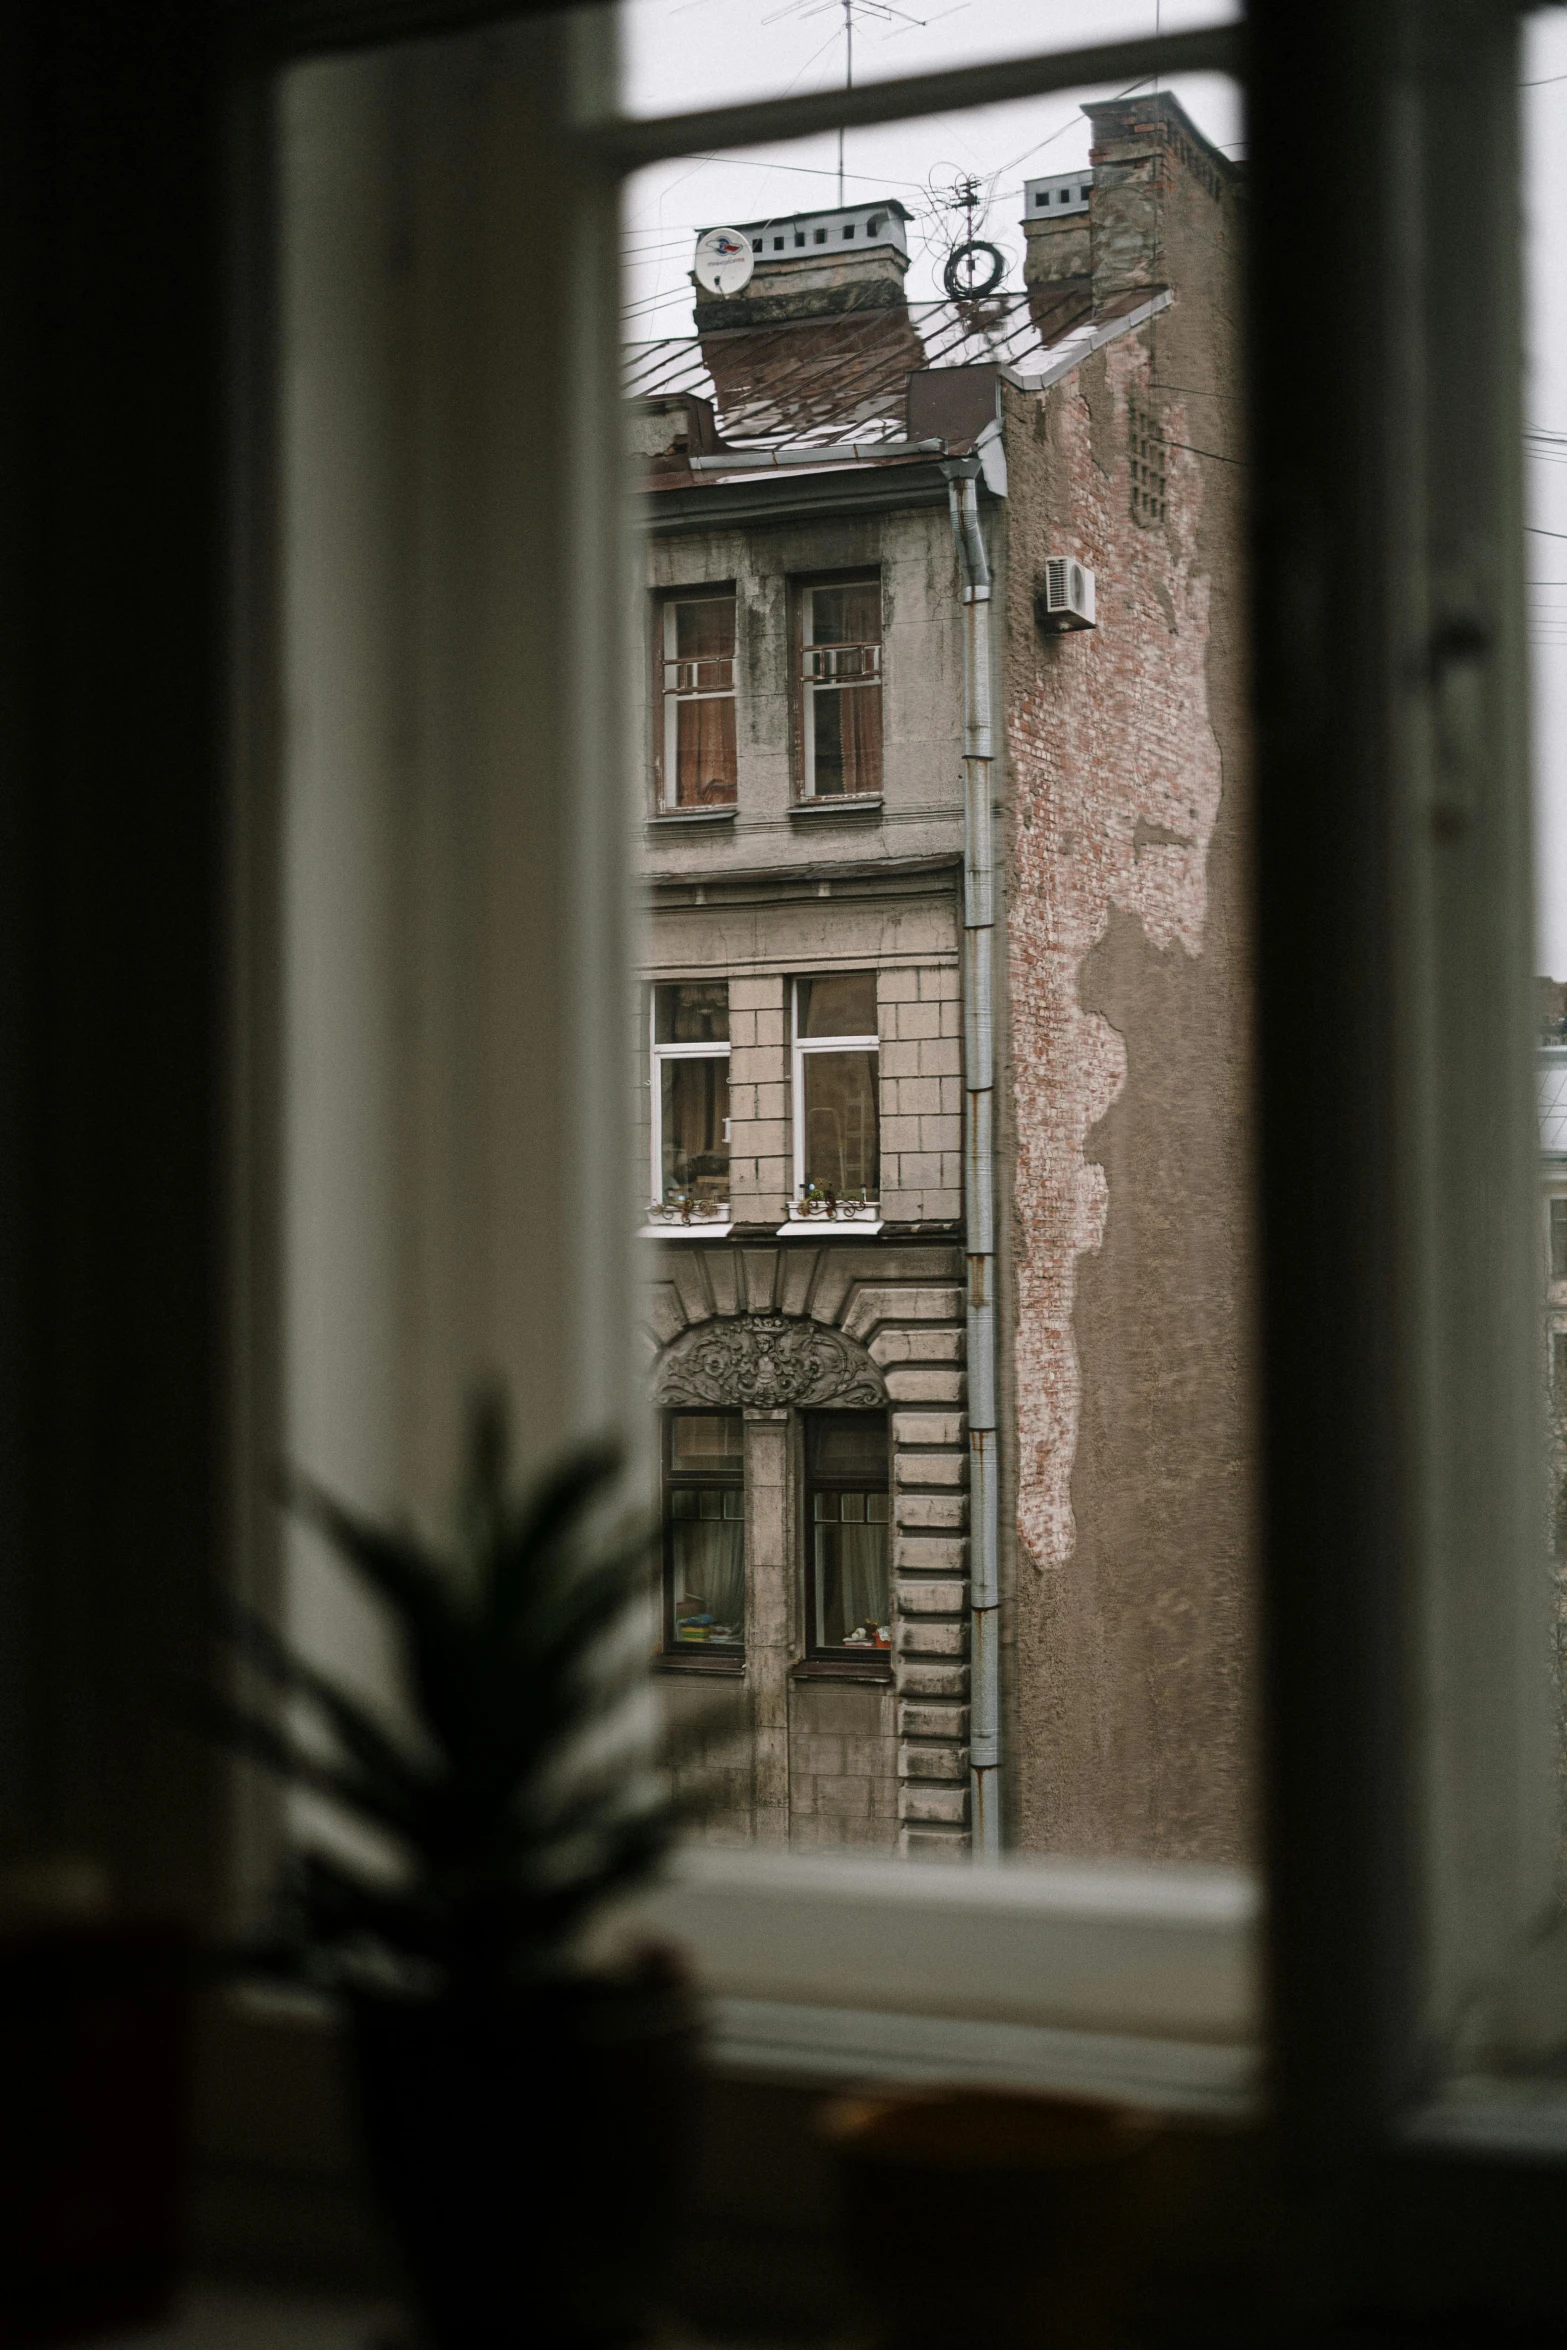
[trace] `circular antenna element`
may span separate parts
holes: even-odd
[[[950,254],[943,273],[943,285],[953,300],[982,300],[996,291],[1005,272],[1005,257],[997,246],[985,240],[971,239],[958,244]]]
[[[694,271],[699,286],[710,295],[728,297],[740,293],[751,279],[755,264],[755,255],[750,240],[741,230],[715,227],[703,233],[696,245]]]

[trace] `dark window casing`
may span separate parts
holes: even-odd
[[[803,1517],[808,1655],[891,1662],[891,1500],[889,1420],[886,1412],[823,1411],[804,1415],[805,1488]]]
[[[743,1415],[738,1411],[698,1412],[666,1412],[661,1432],[663,1565],[662,1643],[665,1653],[700,1662],[743,1656],[745,1599]]]

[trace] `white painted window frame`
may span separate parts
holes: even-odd
[[[814,1054],[865,1051],[877,1057],[878,1127],[879,1134],[879,1033],[807,1038],[800,1035],[800,988],[810,980],[795,977],[790,986],[791,1038],[791,1107],[793,1186],[791,1221],[783,1230],[807,1230],[814,1234],[836,1230],[863,1235],[869,1230],[879,1229],[879,1221],[870,1218],[848,1219],[840,1224],[834,1219],[798,1221],[797,1209],[804,1192],[806,1145],[804,1106],[805,1061]],[[880,1170],[878,1149],[878,1200],[880,1188]]]
[[[1495,224],[1453,172],[1420,176],[1419,135],[1450,156],[1477,103],[1489,108],[1482,146],[1516,101],[1505,15],[1429,0],[1447,43],[1438,67],[1400,56],[1367,97],[1367,121],[1388,134],[1355,157],[1382,245],[1364,279],[1389,319],[1385,346],[1369,332],[1364,289],[1345,293],[1353,325],[1319,365],[1345,375],[1390,349],[1366,546],[1387,585],[1383,712],[1361,731],[1410,781],[1364,889],[1398,966],[1382,1066],[1408,1093],[1392,1189],[1411,1241],[1392,1283],[1406,1346],[1381,1353],[1400,1483],[1418,1490],[1417,1541],[1388,1571],[1461,1700],[1449,1719],[1414,1723],[1370,1614],[1325,1605],[1334,1559],[1288,1560],[1282,1620],[1311,1638],[1274,1642],[1271,1803],[1280,2110],[1321,2253],[1396,2294],[1411,2244],[1454,2252],[1465,2294],[1511,2284],[1533,2251],[1523,2192],[1497,2202],[1492,2158],[1527,2156],[1533,2180],[1567,2180],[1567,2104],[1548,2076],[1459,2080],[1432,2067],[1424,2025],[1527,1917],[1530,1755],[1487,1734],[1526,1688],[1532,1658],[1518,1638],[1538,1551],[1495,1539],[1497,1480],[1474,1429],[1496,1438],[1512,1487],[1533,1473],[1509,1389],[1476,1380],[1464,1343],[1466,1299],[1492,1298],[1538,1391],[1538,1158],[1518,1118],[1502,1280],[1474,1281],[1498,1248],[1493,1169],[1472,1156],[1498,1087],[1519,1089],[1483,1007],[1498,941],[1529,934],[1526,788],[1520,816],[1516,720],[1524,702],[1512,590],[1515,518],[1470,512],[1476,556],[1443,567],[1425,519],[1432,481],[1459,503],[1487,495],[1483,468],[1447,463],[1414,495],[1426,451],[1404,412],[1424,355],[1473,448],[1516,443],[1511,338],[1465,338],[1463,294],[1510,266]],[[690,1856],[656,1902],[702,1958],[719,2002],[720,2046],[743,2064],[809,2077],[984,2077],[1084,2083],[1159,2096],[1160,2049],[1224,2051],[1243,2099],[1258,2035],[1256,1893],[1233,1877],[1201,1898],[1185,1871],[1107,1867],[1096,1883],[1041,1863],[952,1874],[751,1854]],[[625,1408],[616,1103],[625,1096],[621,770],[613,689],[629,647],[616,587],[627,539],[611,488],[620,480],[613,222],[618,179],[645,163],[1040,94],[1241,65],[1235,32],[1222,28],[649,122],[613,118],[606,16],[585,6],[562,35],[548,100],[575,128],[519,210],[533,237],[584,256],[530,360],[580,375],[557,477],[517,464],[526,493],[505,518],[503,580],[548,573],[582,643],[559,677],[610,679],[610,699],[562,693],[564,715],[501,702],[490,742],[536,724],[551,756],[529,755],[574,814],[543,960],[576,1008],[548,1077],[570,1149],[560,1167],[580,1295],[553,1333],[567,1354],[538,1434],[552,1444]],[[1427,1803],[1377,1810],[1375,1900],[1333,1894],[1378,1787],[1363,1758]],[[1273,516],[1301,567],[1290,606],[1302,638],[1335,603],[1311,567],[1311,527],[1284,504]],[[1420,213],[1439,177],[1453,189],[1432,316],[1416,308]],[[558,1250],[563,1220],[522,1191],[516,1258],[530,1279]],[[1461,884],[1426,873],[1430,841],[1500,842],[1507,856]],[[1443,2229],[1443,2215],[1489,2195],[1483,2235]],[[1414,662],[1401,595],[1433,634],[1430,662]],[[498,682],[511,677],[525,632],[496,629]],[[511,1341],[510,1289],[471,1283]],[[1466,1848],[1487,1858],[1482,1884],[1447,1865]],[[278,1452],[251,1441],[257,1491]],[[396,579],[395,565],[366,561],[370,588]],[[573,528],[563,528],[558,480],[572,484]],[[1470,1481],[1436,1488],[1449,1461]],[[1376,2210],[1370,2252],[1356,2215]]]
[[[659,609],[661,718],[660,810],[664,813],[686,813],[678,799],[678,738],[679,708],[685,703],[707,700],[726,700],[735,706],[738,745],[738,693],[740,602],[735,588],[700,586],[668,590],[661,595]],[[677,628],[676,611],[681,604],[725,601],[733,608],[735,650],[728,658],[730,676],[727,688],[682,688],[677,677],[681,669],[704,667],[706,663],[683,661],[676,653]],[[713,802],[712,807],[733,806],[733,802]]]
[[[656,982],[648,991],[650,1161],[649,1165],[650,1205],[655,1208],[663,1205],[662,1156],[662,1075],[664,1062],[680,1060],[722,1060],[727,1066],[731,1051],[729,1042],[662,1043],[657,1038],[658,986]],[[660,1238],[720,1238],[730,1229],[731,1217],[686,1227],[648,1224],[646,1232]],[[731,1140],[732,1118],[725,1120],[726,1141]]]
[[[884,634],[873,646],[816,647],[814,641],[814,605],[817,592],[840,585],[869,584],[868,573],[841,580],[825,579],[802,581],[797,590],[800,618],[800,674],[803,798],[814,801],[817,797],[815,781],[815,703],[818,693],[863,689],[873,683],[878,694],[884,691]],[[812,655],[817,651],[875,650],[874,679],[860,677],[840,685],[815,676]],[[863,803],[882,797],[884,778],[879,778],[875,792],[827,795],[830,802]],[[875,575],[879,607],[882,599],[882,576],[879,567]],[[885,740],[883,736],[883,762],[885,758]]]

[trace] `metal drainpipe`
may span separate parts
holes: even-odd
[[[964,850],[964,1157],[967,1278],[966,1328],[970,1462],[971,1687],[971,1765],[972,1841],[975,1858],[996,1858],[1001,1850],[1000,1786],[999,1491],[997,1399],[993,968],[995,917],[992,808],[991,575],[979,521],[977,494],[978,458],[947,463],[950,511],[963,576],[965,841]]]

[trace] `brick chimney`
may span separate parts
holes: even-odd
[[[696,327],[700,334],[727,328],[772,326],[872,310],[905,310],[904,276],[910,262],[905,224],[913,216],[896,199],[739,225],[757,254],[753,277],[741,293],[728,298],[707,294],[693,279]]]
[[[1168,281],[1168,256],[1162,251],[1160,213],[1172,171],[1181,172],[1216,197],[1237,168],[1206,140],[1170,93],[1149,93],[1138,97],[1090,104],[1083,108],[1092,130],[1091,163],[1087,168],[1025,183],[1025,279],[1037,319],[1045,311],[1057,322],[1074,302],[1098,314],[1120,296]]]

